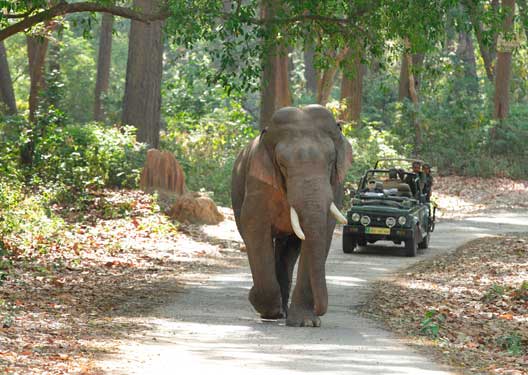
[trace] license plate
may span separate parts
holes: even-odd
[[[366,227],[365,229],[365,233],[369,234],[388,235],[390,234],[390,228],[376,227]]]

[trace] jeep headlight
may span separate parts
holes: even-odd
[[[407,220],[408,219],[404,216],[400,216],[398,219],[398,223],[402,226],[406,224]]]
[[[352,219],[352,221],[357,222],[359,222],[361,218],[360,214],[357,213],[353,213],[351,217]]]
[[[396,219],[393,217],[388,217],[385,222],[388,227],[391,228],[396,225]]]
[[[361,217],[360,221],[362,225],[366,226],[370,224],[371,220],[369,216],[365,215]]]

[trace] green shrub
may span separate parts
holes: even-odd
[[[32,187],[45,188],[56,191],[58,199],[72,198],[91,189],[107,187],[132,188],[137,186],[140,170],[143,164],[146,150],[145,145],[135,141],[135,128],[129,126],[117,127],[110,127],[95,123],[66,125],[56,121],[50,121],[50,117],[46,117],[35,127],[31,128],[20,118],[5,120],[0,123],[0,147],[8,151],[0,156],[2,163],[0,169],[0,176],[13,177],[19,181],[25,181]],[[19,162],[21,150],[32,140],[34,149],[32,165],[21,168]],[[36,131],[38,136],[33,135]]]
[[[45,243],[41,239],[56,235],[64,228],[64,224],[63,220],[56,216],[48,209],[49,203],[45,196],[32,192],[30,195],[25,193],[22,185],[17,182],[9,181],[5,178],[0,176],[0,255],[5,255],[11,252],[12,248],[20,252],[32,248],[37,244],[41,248],[35,249],[45,253],[48,249],[44,247]]]
[[[230,206],[230,183],[232,166],[240,150],[254,137],[258,134],[257,130],[251,126],[251,120],[246,112],[236,103],[230,108],[223,108],[215,110],[211,114],[198,118],[184,112],[179,113],[168,120],[167,129],[161,136],[161,147],[174,153],[184,171],[188,188],[193,191],[204,191],[213,192],[215,201],[220,204]]]

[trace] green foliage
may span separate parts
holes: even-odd
[[[185,173],[187,186],[194,191],[204,190],[214,193],[214,198],[217,203],[224,205],[230,205],[230,179],[232,167],[238,153],[258,132],[251,126],[251,122],[246,112],[241,109],[240,105],[233,102],[231,108],[220,108],[208,115],[198,118],[184,112],[178,114],[168,120],[166,133],[161,136],[161,148],[174,152]]]
[[[56,235],[64,228],[64,224],[63,220],[52,214],[48,207],[50,203],[48,197],[44,194],[37,194],[33,193],[29,195],[25,193],[23,186],[19,183],[8,180],[4,177],[0,175],[0,255],[4,255],[8,254],[15,249],[19,252],[32,248],[37,242],[39,247],[37,251],[45,252],[48,251],[44,243],[35,240],[38,238],[43,238],[52,235]]]
[[[497,284],[493,284],[488,290],[482,298],[483,301],[487,302],[491,302],[500,299],[505,293],[505,288],[502,286]]]
[[[500,347],[508,351],[509,355],[518,356],[523,354],[527,351],[522,341],[522,337],[518,332],[513,332],[502,336],[498,338],[497,343]]]
[[[420,323],[420,332],[423,334],[432,338],[438,338],[440,334],[440,330],[444,321],[445,321],[445,316],[437,310],[431,309],[426,312],[423,319]]]
[[[108,127],[100,124],[92,123],[81,125],[61,125],[56,116],[42,117],[35,127],[30,127],[19,117],[9,118],[0,123],[0,147],[8,151],[0,156],[2,163],[0,170],[0,176],[12,177],[29,182],[29,186],[40,187],[47,186],[48,190],[55,191],[58,200],[74,198],[78,194],[94,188],[111,187],[131,188],[137,186],[140,169],[144,161],[145,146],[135,141],[135,128],[127,126],[121,127]],[[34,142],[34,150],[33,165],[20,170],[18,163],[21,150],[30,140]],[[20,128],[24,129],[20,134]]]

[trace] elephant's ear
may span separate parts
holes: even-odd
[[[344,135],[340,134],[340,136],[336,143],[336,154],[337,152],[336,161],[336,173],[337,183],[342,184],[344,181],[346,174],[352,163],[353,157],[352,147]]]
[[[272,161],[269,153],[261,139],[262,138],[262,134],[254,140],[250,156],[250,162],[248,171],[249,175],[261,181],[278,189],[278,183],[274,165]]]

